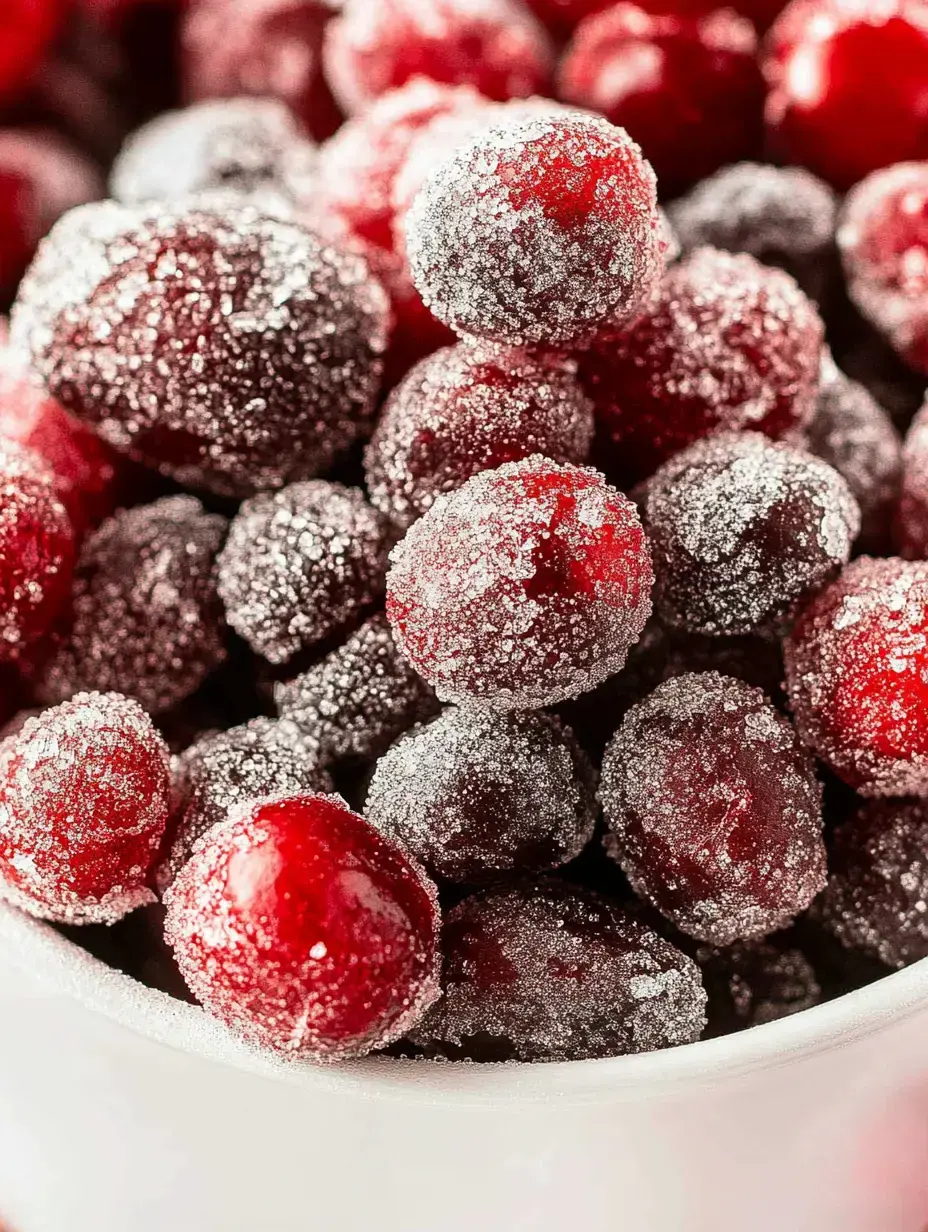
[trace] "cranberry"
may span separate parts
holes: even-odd
[[[736,680],[712,672],[679,676],[663,684],[626,715],[604,758],[600,793],[611,834],[606,844],[639,894],[688,934],[717,946],[770,933],[787,924],[810,903],[825,884],[826,857],[822,834],[821,788],[816,780],[812,758],[800,744],[788,722],[770,704],[762,692]]]
[[[928,560],[928,403],[913,420],[905,441],[903,479],[896,520],[895,537],[902,556],[915,560]]]
[[[527,7],[538,19],[556,34],[566,34],[584,19],[608,6],[611,0],[525,0]]]
[[[437,352],[417,365],[390,396],[365,456],[366,483],[373,504],[399,526],[406,527],[430,507],[439,493],[453,491],[476,473],[538,453],[559,462],[585,462],[593,435],[592,409],[569,366],[522,352],[460,345]]]
[[[753,940],[726,947],[698,947],[696,956],[708,996],[708,1036],[712,1037],[775,1021],[813,1007],[822,999],[822,992],[815,971],[801,950],[771,943],[765,940]]]
[[[617,4],[585,20],[577,30],[561,64],[558,95],[566,101],[605,115],[608,120],[629,130],[653,166],[662,190],[671,192],[699,180],[725,164],[758,154],[762,143],[764,85],[756,60],[757,36],[751,23],[727,9],[704,16],[654,15],[633,4]]]
[[[374,407],[388,320],[387,299],[357,256],[339,250],[301,226],[262,215],[250,205],[127,207],[105,203],[70,213],[49,235],[22,286],[11,317],[11,339],[31,360],[66,409],[93,423],[107,440],[185,483],[237,495],[322,471],[357,436]]]
[[[655,607],[664,622],[699,634],[780,634],[791,622],[800,604],[834,578],[848,559],[860,524],[859,510],[844,479],[831,466],[812,455],[754,433],[726,434],[697,442],[664,464],[646,485],[643,520],[651,544],[656,574]]]
[[[401,1037],[437,997],[437,906],[434,888],[401,852],[334,796],[302,795],[257,805],[212,829],[199,843],[167,894],[166,934],[187,984],[208,1010],[246,1038],[294,1058],[333,1061],[361,1055]]]
[[[928,78],[928,6],[924,0],[889,0],[877,6],[869,0],[793,0],[771,30],[765,69],[770,86],[766,113],[771,139],[784,160],[806,166],[839,189],[846,189],[879,167],[928,155],[928,114],[926,110],[926,82]]]
[[[446,916],[443,932],[443,996],[409,1037],[431,1054],[485,1061],[562,1061],[646,1052],[697,1040],[705,1021],[705,994],[696,965],[680,951],[599,895],[560,883],[551,881],[486,891],[463,901]]]
[[[619,336],[603,336],[580,361],[580,379],[595,402],[600,460],[625,484],[643,479],[679,450],[719,430],[750,428],[777,440],[801,427],[814,414],[824,327],[813,305],[785,273],[760,265],[751,257],[702,248],[668,270],[654,303]]]
[[[421,75],[449,85],[470,85],[488,98],[500,100],[548,93],[554,54],[546,34],[523,7],[509,0],[432,0],[425,6],[417,0],[380,0],[373,6],[366,0],[346,0],[340,14],[327,29],[324,50],[326,73],[337,99],[348,114],[361,112],[380,96]]]
[[[0,98],[5,100],[22,89],[38,69],[44,54],[56,36],[65,12],[65,0],[4,0],[0,17]]]
[[[593,471],[534,457],[474,476],[455,492],[440,497],[395,550],[387,585],[387,613],[401,649],[443,700],[465,702],[502,710],[538,708],[577,695],[619,671],[650,614],[653,577],[648,547],[634,506]]]
[[[38,688],[45,701],[60,701],[80,692],[118,690],[138,700],[151,713],[161,712],[190,695],[225,656],[224,627],[216,590],[216,557],[227,527],[223,517],[205,513],[198,500],[190,496],[175,496],[117,513],[85,540],[75,571],[70,620],[65,633],[40,669]]]
[[[639,309],[659,273],[658,219],[654,175],[627,134],[597,116],[540,108],[516,110],[508,118],[488,127],[435,169],[405,216],[407,250],[415,283],[433,314],[459,332],[508,343],[572,344],[587,338],[606,323],[627,317]]]
[[[455,334],[429,311],[412,281],[407,262],[402,255],[368,245],[363,251],[373,272],[389,295],[393,319],[388,348],[384,360],[383,389],[389,390],[396,386],[415,364],[442,347],[452,344],[456,339]]]
[[[543,714],[494,714],[453,707],[430,723],[406,733],[377,763],[364,811],[371,823],[415,857],[438,879],[472,884],[503,874],[536,872],[554,868],[575,858],[591,839],[596,815],[593,770],[571,735],[555,717]]]
[[[184,85],[189,99],[224,98],[252,95],[280,98],[318,140],[329,136],[340,124],[340,116],[322,72],[322,45],[325,27],[336,8],[334,0],[190,0],[182,29],[182,56]]]
[[[263,493],[244,503],[233,521],[219,560],[219,592],[225,605],[229,623],[253,648],[273,664],[285,663],[301,650],[346,627],[383,592],[388,543],[385,521],[368,505],[359,491],[323,481],[312,481],[291,485],[277,493]]]
[[[0,893],[34,915],[65,923],[111,923],[141,905],[155,900],[146,883],[168,819],[170,796],[167,748],[138,704],[117,694],[87,693],[28,720],[17,734],[4,741],[0,755]]]
[[[866,796],[928,794],[928,564],[864,558],[854,561],[842,575],[807,607],[785,645],[787,688],[799,731],[806,743],[846,782]]]
[[[393,741],[416,722],[430,717],[438,708],[434,693],[400,654],[385,617],[379,614],[365,623],[340,646],[306,672],[275,687],[275,700],[280,715],[295,722],[308,736],[319,743],[322,755],[328,761],[358,760],[367,761],[385,752]]]

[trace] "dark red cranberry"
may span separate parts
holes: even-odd
[[[794,947],[765,940],[753,940],[719,948],[700,946],[695,954],[708,995],[708,1036],[712,1037],[779,1020],[812,1007],[821,1000],[822,992],[814,969],[802,951]]]
[[[62,22],[66,7],[65,0],[4,0],[0,17],[0,98],[6,99],[14,95],[26,85],[38,68],[45,53],[54,39]]]
[[[901,555],[909,559],[928,560],[928,404],[915,418],[906,437],[903,458],[902,486],[896,518],[895,536]]]

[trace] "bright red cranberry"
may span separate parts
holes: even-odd
[[[752,24],[727,9],[697,19],[670,14],[655,16],[632,4],[616,4],[580,24],[561,64],[558,95],[568,102],[597,112],[631,132],[653,167],[663,192],[674,192],[714,172],[723,165],[759,154],[761,145],[764,86],[756,58],[757,38]]]
[[[0,767],[0,893],[34,915],[64,923],[112,923],[140,905],[155,901],[147,882],[168,819],[170,790],[167,747],[138,704],[121,695],[88,693],[27,720],[19,733],[3,742]]]
[[[11,336],[67,410],[93,423],[107,440],[187,484],[239,495],[322,471],[359,434],[374,409],[388,324],[388,300],[361,260],[305,228],[231,201],[226,204],[125,207],[106,202],[69,213],[52,231],[23,283],[11,316]]]
[[[928,560],[928,403],[913,421],[905,440],[902,485],[896,517],[895,536],[901,555],[912,560]]]
[[[928,110],[925,91],[928,80],[928,4],[923,0],[889,0],[876,6],[871,0],[795,0],[783,12],[771,31],[765,68],[770,86],[766,115],[771,138],[784,160],[806,166],[839,189],[846,189],[876,169],[901,161],[928,157]]]
[[[554,716],[543,714],[492,714],[451,706],[435,720],[404,735],[377,763],[364,811],[369,821],[423,864],[438,879],[474,884],[504,875],[540,872],[565,864],[578,855],[591,839],[596,816],[593,769],[571,735]]]
[[[656,575],[655,608],[665,623],[693,632],[713,635],[780,634],[789,626],[800,604],[833,579],[847,561],[860,524],[859,510],[845,480],[827,463],[802,450],[771,441],[757,433],[725,434],[697,442],[665,463],[645,486],[643,518],[653,555]]]
[[[511,343],[571,344],[586,339],[607,323],[624,319],[639,309],[659,274],[655,180],[652,171],[629,136],[606,121],[574,110],[520,109],[486,129],[432,172],[405,217],[407,248],[414,281],[433,313],[460,333]]]
[[[549,93],[554,54],[548,37],[523,6],[508,0],[430,0],[426,6],[418,0],[380,0],[373,6],[366,0],[348,0],[326,31],[324,56],[327,79],[346,113],[360,113],[383,94],[421,76],[450,85],[470,85],[487,98],[501,100]]]
[[[215,827],[202,839],[167,894],[166,933],[187,984],[207,1009],[244,1037],[289,1056],[328,1062],[361,1055],[403,1036],[438,996],[438,920],[435,890],[415,865],[335,796],[302,795],[259,805]]]
[[[0,14],[0,98],[6,98],[17,93],[30,79],[38,68],[45,52],[54,39],[64,16],[66,6],[64,0],[4,0]]]
[[[778,440],[803,426],[815,409],[824,327],[814,306],[786,273],[760,265],[751,256],[701,249],[668,270],[654,303],[619,336],[605,336],[579,358],[581,380],[595,404],[601,463],[625,485],[646,478],[665,460],[695,441],[719,431],[751,429]]]
[[[695,954],[708,995],[708,1026],[706,1037],[713,1037],[779,1020],[812,1007],[822,999],[822,991],[814,969],[801,950],[761,940],[752,940],[725,947],[698,947]]]
[[[821,791],[810,754],[800,744],[788,722],[770,704],[762,692],[736,680],[710,672],[673,678],[628,712],[604,757],[600,794],[610,832],[607,848],[628,876],[635,890],[685,933],[715,945],[767,934],[784,926],[805,909],[825,884],[826,856],[822,835]]]
[[[588,690],[622,668],[629,648],[638,638],[650,613],[653,575],[648,547],[635,507],[593,470],[558,464],[537,456],[476,475],[453,493],[440,496],[394,551],[387,586],[387,613],[401,649],[442,699],[503,710],[540,708]]]
[[[208,98],[232,98],[248,95],[280,98],[315,137],[322,140],[337,129],[341,118],[322,71],[322,44],[326,26],[337,6],[334,0],[190,0],[182,29],[183,79],[187,97],[192,101]]]
[[[389,397],[365,457],[366,484],[373,504],[396,524],[405,528],[430,507],[437,495],[459,488],[471,475],[538,453],[559,462],[584,463],[593,437],[593,410],[568,365],[517,351],[460,344],[435,353],[416,366]]]
[[[645,1052],[696,1041],[705,1023],[705,994],[696,965],[680,951],[606,899],[563,883],[549,881],[487,891],[463,901],[446,916],[442,939],[444,958],[441,998],[409,1037],[429,1054],[483,1061],[562,1061]]]
[[[797,726],[805,742],[846,782],[866,796],[928,795],[928,564],[866,558],[855,560],[842,575],[806,608],[785,645],[787,687]]]

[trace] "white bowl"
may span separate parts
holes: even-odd
[[[928,961],[803,1014],[740,1034],[649,1055],[579,1063],[526,1066],[445,1065],[377,1059],[330,1069],[284,1064],[241,1045],[201,1011],[115,973],[53,931],[8,907],[0,907],[0,1214],[18,1232],[566,1232],[923,1232],[928,1214]]]

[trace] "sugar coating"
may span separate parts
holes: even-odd
[[[399,647],[442,700],[501,710],[540,708],[588,690],[619,670],[650,615],[653,578],[649,550],[634,506],[592,469],[558,465],[537,456],[476,475],[455,492],[441,496],[392,552],[387,587],[387,613]]]
[[[365,455],[365,480],[372,503],[396,525],[405,528],[430,507],[438,494],[454,490],[480,471],[539,453],[558,462],[586,462],[593,434],[593,408],[581,389],[572,366],[562,361],[507,348],[460,344],[440,350],[420,362],[390,395]]]
[[[435,713],[439,707],[433,691],[399,652],[385,616],[377,615],[366,622],[342,644],[310,669],[287,682],[276,684],[274,695],[279,714],[292,721],[318,745],[324,761],[369,760],[381,754],[407,729]]]
[[[187,698],[226,657],[224,621],[217,593],[216,557],[226,533],[227,521],[219,515],[206,513],[197,498],[181,494],[116,513],[87,538],[81,550],[74,576],[70,626],[42,667],[37,689],[44,702],[58,702],[84,691],[120,691],[137,700],[154,715]]]
[[[285,663],[304,647],[310,646],[346,625],[382,593],[389,545],[385,522],[366,501],[360,491],[320,480],[292,484],[278,493],[262,493],[244,502],[233,521],[218,563],[219,590],[229,623],[257,652],[273,663]]]
[[[905,439],[901,490],[896,521],[896,539],[902,556],[911,559],[928,559],[928,402],[914,418]]]
[[[800,603],[831,580],[847,561],[861,522],[858,508],[844,479],[828,464],[806,452],[753,433],[727,433],[697,442],[664,464],[646,485],[643,516],[656,567],[655,605],[660,617],[673,626],[711,635],[776,634],[787,628]]]
[[[845,947],[863,952],[897,969],[928,956],[928,813],[923,802],[898,800],[870,801],[836,831],[833,841],[832,868],[828,883],[817,907],[818,919]]]
[[[814,969],[801,950],[762,940],[751,940],[723,948],[700,946],[695,954],[708,994],[709,1035],[716,1035],[776,1021],[812,1007],[821,1000],[822,992]]]
[[[821,788],[815,777],[813,760],[798,740],[788,721],[774,709],[761,691],[733,678],[709,672],[681,675],[660,685],[651,695],[629,710],[604,756],[599,794],[608,826],[607,850],[623,869],[636,892],[690,936],[719,946],[777,931],[805,909],[825,884],[826,856],[822,835]]]
[[[800,735],[822,760],[863,796],[928,795],[928,563],[861,557],[848,566],[839,578],[809,605],[784,645],[787,691]]]
[[[67,924],[112,923],[138,907],[155,901],[147,882],[167,822],[170,804],[169,755],[165,744],[138,703],[117,694],[86,693],[30,719],[0,746],[0,896],[36,916]]]
[[[72,211],[50,232],[23,282],[11,318],[11,342],[33,365],[65,407],[94,424],[107,441],[190,485],[237,496],[319,472],[354,439],[373,410],[387,338],[388,301],[359,256],[336,248],[300,225],[264,214],[227,194],[213,204],[123,206],[108,202]]]
[[[414,281],[429,309],[457,332],[512,343],[575,344],[589,339],[604,323],[625,320],[639,310],[661,272],[656,235],[659,225],[653,172],[628,134],[600,118],[573,110],[559,112],[540,109],[517,112],[484,130],[431,173],[405,217],[406,248]]]
[[[696,1041],[704,1027],[706,995],[695,963],[648,928],[624,914],[618,906],[590,892],[562,883],[546,881],[486,891],[463,901],[446,916],[443,934],[443,995],[421,1023],[410,1032],[410,1039],[432,1055],[479,1060],[562,1061],[646,1052]]]
[[[299,199],[307,195],[314,176],[317,151],[285,104],[273,98],[243,98],[202,101],[180,110],[165,112],[146,123],[127,139],[115,161],[110,176],[111,197],[129,206],[154,200],[175,201],[192,194],[219,188],[233,188],[246,192],[269,184]]]
[[[594,771],[569,731],[555,717],[544,714],[495,714],[454,707],[446,709],[438,718],[407,733],[378,761],[364,809],[367,820],[413,855],[434,877],[455,882],[478,883],[500,874],[526,874],[554,868],[575,858],[591,839],[596,816]]]

